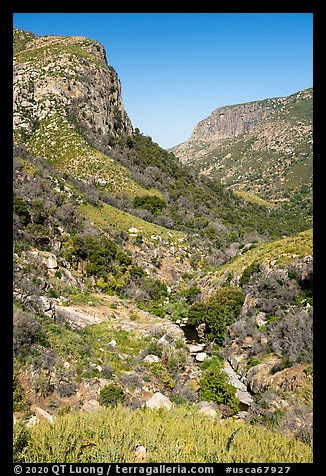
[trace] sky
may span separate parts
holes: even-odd
[[[217,107],[289,95],[312,86],[313,76],[313,15],[309,13],[14,13],[14,27],[30,31],[38,35],[82,35],[98,41],[104,45],[109,63],[117,72],[121,82],[123,104],[134,127],[138,127],[143,134],[151,136],[162,147],[169,148],[187,140],[198,122],[211,114]]]

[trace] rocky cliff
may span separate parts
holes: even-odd
[[[15,30],[16,43],[25,39],[24,45],[17,49],[14,58],[14,126],[19,129],[23,129],[26,133],[32,133],[39,122],[50,116],[55,108],[59,108],[63,114],[67,116],[73,107],[79,123],[97,134],[108,134],[116,135],[122,132],[130,133],[132,129],[131,123],[123,107],[120,82],[114,69],[108,65],[105,52],[103,46],[95,41],[83,37],[41,36],[29,35],[23,31]]]
[[[193,132],[190,140],[208,142],[217,140],[230,139],[242,134],[246,134],[266,117],[271,110],[266,106],[263,106],[258,103],[253,102],[248,104],[243,104],[235,106],[219,108],[213,111],[211,115],[198,123]]]
[[[30,153],[46,160],[60,170],[82,180],[94,180],[106,190],[110,192],[117,189],[130,193],[140,192],[141,188],[133,182],[128,171],[106,154],[100,152],[97,147],[105,136],[108,154],[111,149],[110,144],[122,137],[131,134],[133,130],[131,123],[123,107],[120,82],[114,69],[108,65],[103,46],[97,42],[83,37],[44,36],[40,37],[20,30],[14,30],[14,102],[13,106],[14,136],[15,141],[25,143]]]
[[[209,117],[199,122],[189,140],[175,147],[173,151],[180,161],[198,169],[202,175],[220,179],[222,183],[241,194],[242,198],[258,202],[259,198],[263,199],[271,205],[280,205],[285,204],[297,207],[299,213],[302,213],[302,203],[307,217],[311,212],[312,148],[312,107],[313,89],[306,89],[290,96],[219,108],[213,111]]]

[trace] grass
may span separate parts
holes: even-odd
[[[220,277],[226,273],[230,272],[237,276],[241,275],[246,268],[254,262],[256,261],[262,264],[270,265],[271,261],[274,261],[275,266],[283,267],[293,262],[293,256],[302,257],[312,255],[313,251],[312,244],[312,229],[309,229],[293,237],[289,237],[279,240],[267,243],[262,243],[255,248],[248,251],[244,254],[236,257],[229,262],[220,267],[215,274],[216,277]]]
[[[135,462],[135,456],[132,449],[138,441],[147,448],[147,462],[161,462],[172,463],[186,462],[273,463],[312,462],[312,452],[310,447],[292,438],[283,436],[278,432],[228,419],[221,422],[217,422],[189,407],[174,407],[169,411],[154,411],[146,409],[132,410],[119,406],[115,408],[103,408],[96,412],[88,415],[77,413],[58,417],[53,424],[42,422],[30,428],[25,436],[27,444],[22,452],[17,452],[15,456],[16,461],[25,462],[87,463],[102,462]],[[226,448],[230,436],[239,427],[241,428],[234,439],[228,452]],[[16,436],[22,431],[21,427],[16,426]]]
[[[129,370],[129,363],[133,362],[136,355],[148,346],[148,339],[146,338],[137,336],[134,332],[129,332],[112,328],[109,321],[88,326],[77,332],[52,322],[46,319],[42,324],[46,331],[47,338],[53,351],[61,357],[75,363],[78,373],[83,374],[92,362],[98,365],[111,365],[115,373],[119,373],[124,371]],[[112,340],[116,341],[119,352],[125,356],[125,360],[120,360],[116,352],[107,345]],[[112,310],[111,318],[114,314],[114,310]]]
[[[52,61],[54,56],[70,55],[84,58],[89,62],[94,64],[98,68],[103,68],[103,64],[98,61],[95,55],[85,49],[92,44],[97,44],[86,38],[84,39],[77,39],[73,42],[70,41],[70,37],[52,38],[50,35],[49,37],[37,38],[35,42],[31,42],[27,50],[25,47],[28,41],[33,40],[33,37],[25,37],[17,40],[16,42],[17,46],[15,50],[15,55],[17,62],[22,63],[31,62],[39,68]]]
[[[271,203],[270,203],[256,195],[248,192],[234,190],[234,193],[241,198],[246,201],[264,207],[271,208],[275,205]]]
[[[153,195],[157,195],[156,191],[145,189],[139,185],[132,179],[128,170],[124,167],[109,157],[95,149],[85,140],[68,120],[64,114],[56,110],[52,115],[48,116],[40,122],[39,127],[33,135],[28,144],[31,153],[48,161],[61,172],[70,174],[81,179],[101,179],[102,183],[98,184],[99,188],[109,193],[120,192],[124,192],[132,196]]]
[[[80,213],[99,227],[104,227],[108,226],[115,231],[121,230],[127,232],[132,227],[139,229],[139,234],[145,237],[149,238],[153,235],[158,235],[165,240],[175,240],[184,237],[183,233],[168,229],[158,225],[147,222],[146,221],[104,203],[101,208],[94,207],[93,205],[87,204],[81,205],[79,208]]]

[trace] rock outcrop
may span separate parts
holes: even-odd
[[[198,123],[189,139],[171,149],[181,162],[193,166],[206,176],[219,179],[222,183],[236,191],[242,199],[268,207],[288,202],[290,195],[297,193],[301,194],[308,212],[311,198],[312,160],[312,104],[313,92],[311,88],[289,96],[223,107],[214,110],[211,115]]]
[[[164,408],[162,409],[170,410],[172,406],[172,402],[165,396],[161,393],[157,392],[147,401],[145,405],[149,408],[152,409],[157,409]]]
[[[263,107],[257,102],[244,104],[228,107],[224,107],[214,110],[208,118],[199,122],[195,128],[190,139],[199,141],[208,142],[225,139],[229,139],[248,132],[265,118],[270,112],[267,107]]]
[[[121,95],[121,85],[116,73],[112,67],[108,65],[104,48],[100,43],[81,36],[70,37],[56,36],[49,36],[39,37],[35,35],[31,37],[23,50],[17,52],[14,58],[14,126],[25,130],[26,133],[32,133],[39,122],[54,114],[54,109],[59,108],[65,116],[74,109],[76,118],[84,128],[97,134],[111,134],[116,135],[122,132],[132,132],[132,125],[123,107]],[[13,34],[19,35],[16,29]]]

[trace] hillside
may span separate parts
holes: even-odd
[[[181,162],[195,167],[203,175],[220,179],[223,184],[238,192],[252,194],[273,204],[292,206],[307,216],[311,215],[312,149],[312,120],[313,92],[312,88],[281,98],[277,98],[219,108],[213,111],[211,115],[197,124],[189,140],[171,149]]]
[[[249,194],[239,195],[180,163],[175,156],[133,127],[123,107],[120,82],[101,44],[83,37],[38,36],[19,30],[14,30],[14,131],[13,192],[14,256],[13,317],[15,461],[53,461],[52,450],[60,440],[62,461],[134,461],[131,444],[146,443],[149,462],[160,461],[164,453],[172,461],[277,461],[311,461],[312,423],[312,233],[304,217]],[[228,439],[237,426],[242,428],[229,452],[225,449]],[[103,426],[111,446],[104,448],[100,442]],[[254,445],[258,434],[262,445]],[[158,435],[151,442],[148,435]]]

